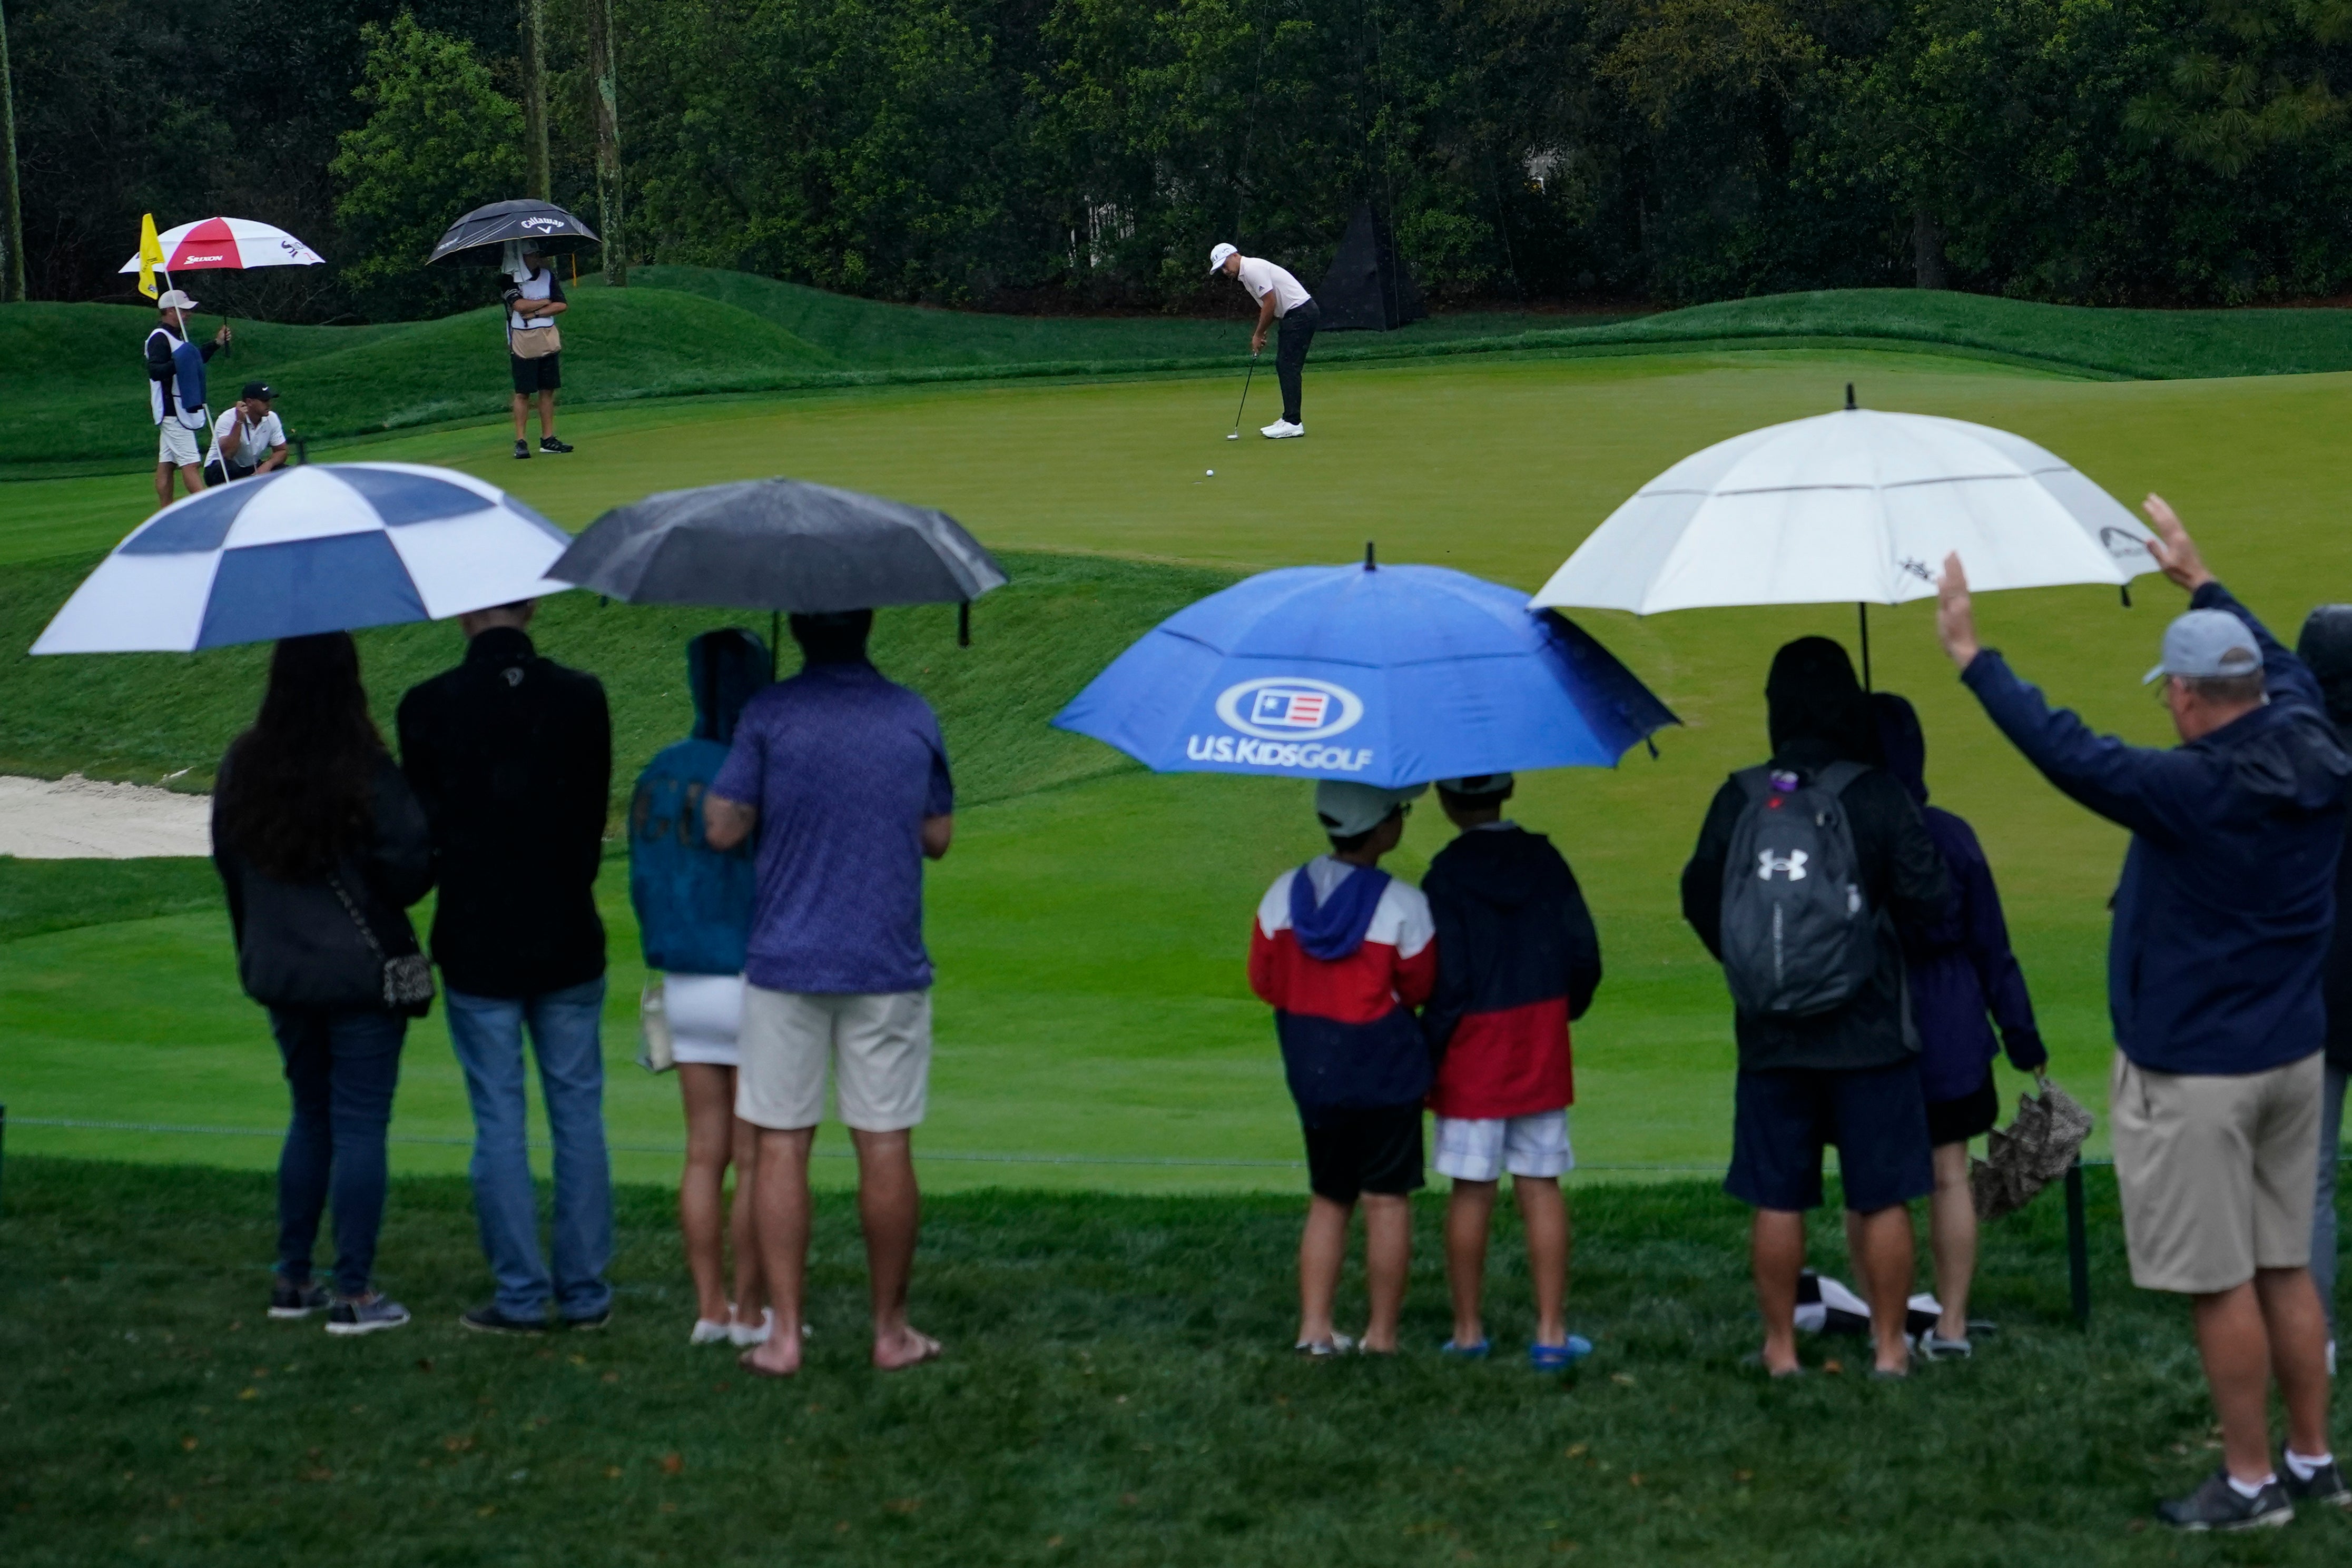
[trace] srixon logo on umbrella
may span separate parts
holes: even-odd
[[[1272,677],[1236,684],[1220,694],[1214,706],[1218,718],[1237,735],[1192,735],[1186,740],[1187,758],[1195,761],[1228,761],[1264,766],[1307,768],[1339,772],[1360,771],[1372,760],[1371,749],[1312,744],[1351,729],[1363,717],[1364,703],[1354,692],[1330,682],[1295,677]]]

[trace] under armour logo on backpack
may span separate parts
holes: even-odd
[[[1759,868],[1758,874],[1759,880],[1769,881],[1776,872],[1783,873],[1790,882],[1804,880],[1807,874],[1805,868],[1809,854],[1804,850],[1794,850],[1785,856],[1776,856],[1769,849],[1759,852]]]

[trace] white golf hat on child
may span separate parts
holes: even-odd
[[[1220,243],[1212,249],[1209,269],[1212,273],[1218,271],[1228,257],[1238,254],[1237,247],[1230,243]]]
[[[1346,838],[1370,831],[1381,825],[1400,807],[1426,791],[1426,783],[1401,789],[1391,789],[1342,780],[1322,780],[1316,787],[1315,804],[1318,816],[1328,834]]]

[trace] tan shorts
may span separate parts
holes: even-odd
[[[2321,1053],[2265,1071],[2243,1075],[2173,1074],[2143,1069],[2117,1051],[2110,1082],[2111,1134],[2133,1281],[2141,1288],[2194,1294],[2224,1292],[2250,1281],[2257,1270],[2302,1268],[2309,1264],[2323,1068]]]
[[[835,1078],[839,1120],[859,1131],[885,1132],[909,1129],[924,1120],[931,1043],[931,1010],[929,991],[838,995],[791,993],[746,985],[742,1007],[736,1114],[763,1129],[793,1130],[813,1127],[820,1123],[828,1064]]]

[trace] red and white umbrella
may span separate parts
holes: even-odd
[[[323,257],[299,239],[273,225],[243,218],[212,217],[170,229],[159,236],[165,256],[163,270],[174,273],[184,270],[247,269],[276,267],[323,265]],[[135,253],[119,270],[125,275],[139,272],[139,257]]]

